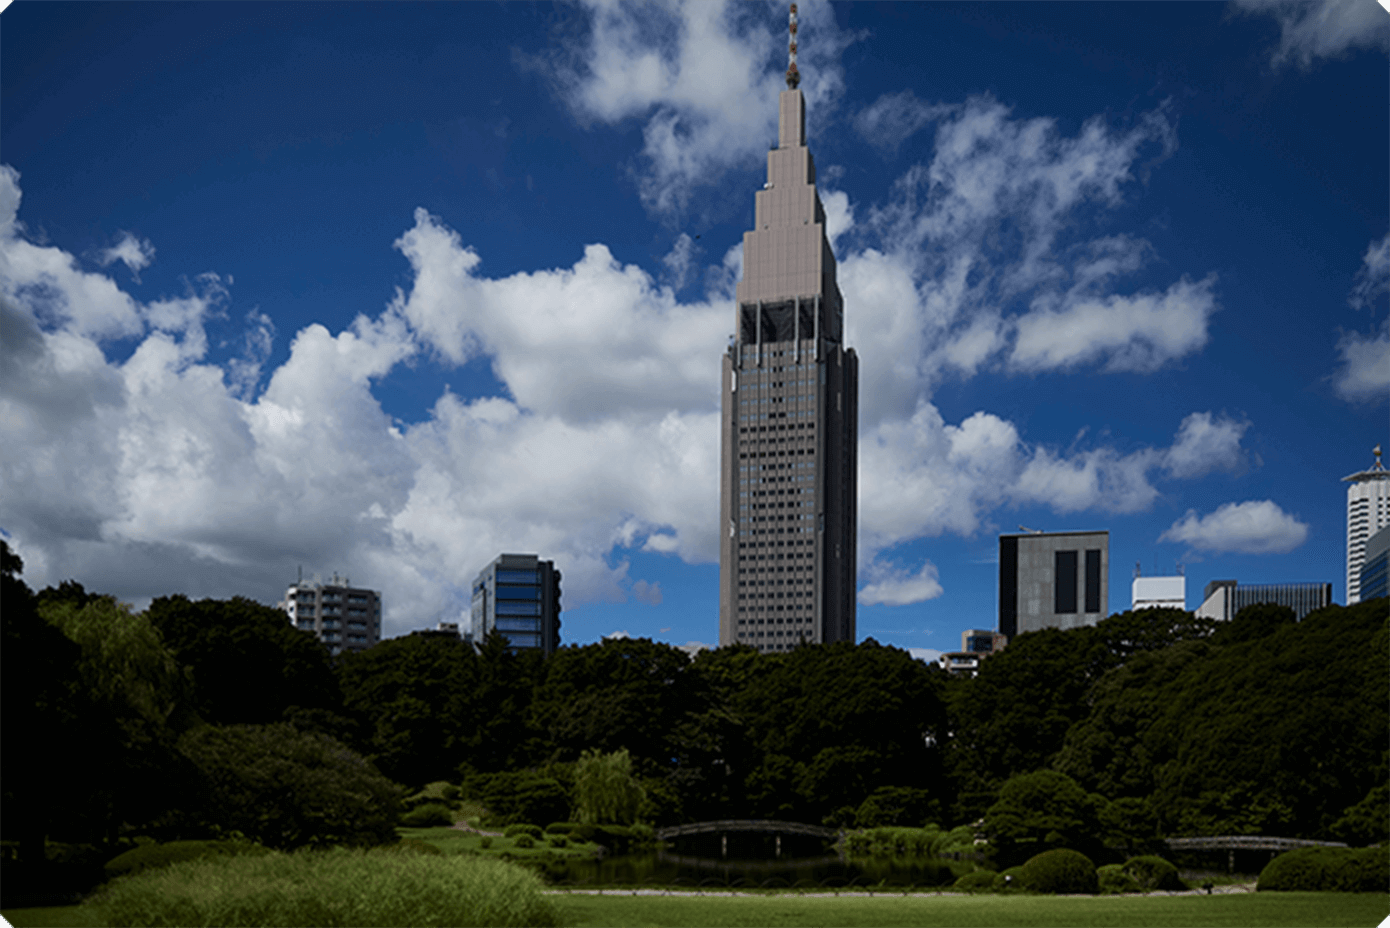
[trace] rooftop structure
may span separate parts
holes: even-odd
[[[1131,609],[1162,608],[1186,609],[1185,576],[1162,576],[1144,577],[1136,574],[1132,584],[1132,592]]]

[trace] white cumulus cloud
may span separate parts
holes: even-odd
[[[925,601],[940,596],[943,591],[936,566],[927,561],[916,574],[896,565],[875,562],[868,567],[869,581],[858,592],[858,602],[864,605],[883,604],[897,606]]]
[[[1342,363],[1334,378],[1334,385],[1339,394],[1349,400],[1383,400],[1390,391],[1390,315],[1369,335],[1353,331],[1342,333],[1337,346]],[[1356,308],[1368,308],[1374,313],[1380,309],[1379,302],[1390,289],[1390,234],[1368,246],[1347,302]]]
[[[140,282],[139,272],[153,262],[155,249],[152,243],[127,231],[122,233],[122,237],[114,246],[101,250],[98,260],[103,268],[117,261],[125,263],[136,283]]]
[[[1255,554],[1288,553],[1303,544],[1308,534],[1308,526],[1269,500],[1224,504],[1208,515],[1200,516],[1192,509],[1159,537],[1160,541],[1184,543],[1203,551]]]

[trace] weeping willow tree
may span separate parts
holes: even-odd
[[[613,823],[630,824],[637,821],[640,808],[646,793],[632,772],[632,762],[627,748],[605,755],[594,749],[584,751],[575,766],[574,775],[575,817],[578,822],[594,824]]]

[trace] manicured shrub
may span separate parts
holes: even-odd
[[[480,839],[480,847],[484,849],[488,849],[492,847],[493,839],[491,836],[485,836]]]
[[[519,848],[532,848],[535,844],[535,838],[525,832],[517,835],[513,838],[513,846]]]
[[[538,876],[519,866],[488,858],[391,853],[383,850],[337,850],[210,858],[180,863],[113,881],[87,903],[98,923],[113,926],[167,926],[190,925],[249,926],[405,926],[428,925],[477,926],[553,926],[559,917]]]
[[[1024,882],[1022,866],[1014,866],[997,873],[995,877],[994,888],[996,892],[1022,892],[1027,891]]]
[[[1179,891],[1187,889],[1174,865],[1160,857],[1151,854],[1130,859],[1123,864],[1123,869],[1139,886],[1142,891]]]
[[[1325,891],[1348,892],[1385,892],[1390,885],[1390,848],[1380,846],[1360,849],[1324,847],[1309,847],[1286,852],[1275,857],[1260,874],[1256,888],[1260,891]]]
[[[1124,866],[1119,864],[1110,864],[1099,867],[1096,872],[1100,894],[1118,894],[1137,893],[1142,891],[1140,885],[1129,873],[1125,872]]]
[[[545,832],[549,834],[563,834],[568,835],[582,827],[578,823],[568,822],[553,822],[545,827]]]
[[[401,816],[400,822],[403,827],[420,828],[441,826],[445,827],[452,826],[454,822],[453,812],[447,805],[432,802],[417,806]]]
[[[1029,859],[1022,867],[1022,881],[1027,889],[1034,892],[1053,894],[1065,894],[1096,893],[1098,889],[1096,868],[1090,859],[1079,852],[1064,848],[1058,848],[1037,855]]]
[[[504,833],[504,837],[512,837],[523,834],[535,838],[541,838],[543,833],[540,827],[532,824],[520,823],[505,826]]]
[[[954,890],[975,893],[992,891],[999,874],[993,871],[983,870],[978,870],[966,874],[957,879],[953,885]]]
[[[552,834],[547,836],[547,844],[552,847],[559,848],[563,848],[568,846],[569,840],[567,836],[562,834]]]
[[[208,857],[244,854],[269,853],[268,849],[249,842],[227,841],[186,840],[157,844],[148,844],[132,849],[105,863],[104,868],[108,878],[134,874],[150,869],[156,869],[176,863]]]

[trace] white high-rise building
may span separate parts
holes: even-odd
[[[285,598],[278,607],[286,612],[292,625],[298,629],[311,632],[327,645],[332,655],[365,650],[381,640],[381,595],[378,591],[352,587],[349,578],[339,578],[336,573],[328,583],[317,578],[307,582],[302,579],[288,587]]]
[[[1390,473],[1381,462],[1381,447],[1377,444],[1373,450],[1375,462],[1371,468],[1345,477],[1342,481],[1350,483],[1347,494],[1347,605],[1360,602],[1360,575],[1365,556],[1366,541],[1380,529],[1390,523]]]

